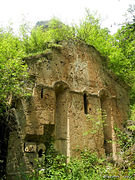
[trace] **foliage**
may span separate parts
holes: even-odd
[[[134,64],[135,60],[135,53],[134,55],[135,49],[135,29],[134,22],[129,24],[128,23],[124,24],[123,25],[118,31],[115,35],[110,35],[109,30],[105,28],[101,28],[100,23],[100,19],[96,18],[87,11],[87,14],[85,18],[77,28],[77,37],[86,42],[86,44],[91,45],[92,45],[100,52],[102,56],[108,57],[107,59],[108,65],[112,71],[113,71],[127,83],[131,86],[133,85],[135,77],[135,68]]]
[[[126,24],[125,26],[124,24],[120,30],[119,29],[115,36],[116,40],[116,43],[119,49],[121,49],[122,57],[121,56],[122,66],[122,70],[125,78],[128,78],[129,81],[130,79],[130,83],[133,83],[135,76],[135,53],[134,55],[135,49],[135,30],[133,26],[133,25]]]
[[[82,40],[86,42],[85,43],[89,45],[93,45],[101,54],[105,56],[108,55],[109,48],[107,48],[108,45],[111,46],[110,44],[107,44],[107,42],[111,37],[107,28],[101,28],[100,24],[100,20],[99,18],[95,18],[89,11],[90,10],[85,11],[87,12],[86,17],[83,19],[78,27],[76,27],[77,31],[77,37]]]
[[[27,54],[32,53],[42,52],[43,51],[47,49],[47,48],[51,48],[51,45],[53,45],[59,42],[60,41],[65,40],[72,39],[74,35],[74,31],[73,28],[68,26],[64,24],[60,21],[55,18],[48,22],[48,26],[46,27],[43,25],[34,27],[31,31],[30,37],[29,34],[23,31],[22,36],[24,41],[24,47],[26,47],[26,49],[25,49]],[[24,29],[23,27],[22,29]]]
[[[135,19],[134,15],[135,11],[135,6],[130,6],[130,8],[128,10],[126,17],[126,19],[122,26],[117,32],[115,35],[115,43],[120,50],[121,50],[122,56],[118,58],[121,63],[121,65],[119,69],[121,69],[120,72],[122,77],[124,77],[125,81],[129,84],[131,88],[130,95],[131,100],[131,104],[134,104],[135,102],[135,52]]]
[[[43,180],[50,180],[48,179],[55,180],[64,180],[62,179],[69,180],[91,180],[96,179],[94,180],[109,179],[121,179],[128,178],[133,179],[135,170],[129,166],[127,169],[122,169],[122,167],[118,165],[115,165],[112,163],[107,162],[106,158],[101,158],[103,159],[98,158],[97,154],[96,153],[92,154],[89,150],[82,151],[80,155],[82,157],[79,159],[75,158],[73,159],[68,163],[66,163],[66,157],[63,156],[57,153],[56,152],[54,157],[54,151],[53,149],[53,153],[48,156],[47,154],[46,159],[47,160],[43,166],[39,168],[35,169],[34,174],[26,178],[34,180],[36,179]]]
[[[28,74],[27,73],[27,66],[23,60],[23,57],[27,56],[30,54],[38,53],[42,52],[47,49],[52,47],[53,45],[58,43],[59,41],[64,40],[72,39],[73,38],[74,30],[73,28],[65,25],[58,20],[56,19],[52,19],[49,23],[48,28],[45,29],[43,26],[38,26],[31,29],[28,24],[25,24],[21,25],[20,30],[20,37],[17,37],[13,32],[11,26],[7,29],[0,29],[0,102],[3,103],[9,103],[9,99],[11,99],[12,95],[16,96],[21,94],[25,94],[27,91]]]
[[[119,169],[120,167],[123,171],[123,173],[128,173],[127,170],[128,169],[129,171],[129,169],[133,171],[134,173],[135,169],[135,150],[134,152],[135,144],[135,132],[128,130],[128,128],[126,128],[122,131],[117,128],[115,128],[115,130],[117,137],[117,143],[119,146],[121,150],[121,152],[117,155],[120,157],[121,161],[121,163],[119,163]]]
[[[0,102],[3,103],[7,103],[9,99],[8,99],[10,94],[11,97],[12,93],[16,95],[20,94],[22,91],[22,87],[26,79],[27,74],[26,71],[26,66],[22,60],[21,59],[25,53],[21,46],[21,44],[19,38],[15,36],[11,30],[9,28],[6,32],[2,29],[1,28],[0,35]]]

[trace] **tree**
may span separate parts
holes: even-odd
[[[109,30],[106,28],[101,28],[100,23],[100,18],[96,17],[96,15],[91,14],[89,10],[86,10],[86,16],[81,22],[79,26],[76,26],[77,36],[80,39],[84,41],[85,41],[85,43],[89,45],[93,45],[103,56],[107,56],[109,52],[109,47],[112,45],[108,43],[111,37],[110,33],[109,35]]]
[[[118,47],[120,48],[122,53],[124,57],[123,75],[125,79],[131,87],[131,98],[132,104],[135,103],[135,52],[135,16],[135,5],[131,6],[130,6],[127,13],[125,21],[122,26],[118,31],[115,36]]]
[[[16,37],[13,33],[11,29],[6,30],[2,29],[0,31],[0,103],[8,103],[8,99],[12,94],[17,95],[21,93],[22,91],[22,86],[24,85],[26,78],[26,66],[22,60],[22,56],[23,57],[25,53],[21,45],[21,42],[18,37]]]

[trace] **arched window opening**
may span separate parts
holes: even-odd
[[[84,101],[84,113],[87,114],[88,114],[88,105],[87,96],[85,92],[83,97]]]
[[[33,162],[31,162],[30,163],[33,167]]]

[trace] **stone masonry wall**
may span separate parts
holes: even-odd
[[[93,47],[85,45],[84,43],[76,43],[68,41],[70,42],[62,42],[58,47],[54,47],[50,50],[42,54],[25,59],[29,67],[29,75],[35,79],[32,96],[26,100],[22,99],[19,103],[16,103],[16,117],[19,129],[21,146],[25,161],[28,167],[33,168],[33,161],[34,157],[40,158],[40,154],[39,151],[45,152],[47,148],[47,133],[55,139],[55,148],[61,153],[69,157],[78,155],[76,149],[83,150],[86,148],[97,152],[101,156],[112,153],[113,158],[117,160],[117,154],[118,148],[116,143],[108,143],[108,140],[115,140],[114,126],[116,125],[121,129],[128,116],[128,92],[123,82],[118,81],[118,78],[108,71],[103,58],[100,55]],[[15,147],[17,146],[13,142],[14,136],[12,133],[9,140],[9,148],[8,159],[12,160],[10,147]],[[14,158],[19,150],[15,148]],[[14,170],[16,169],[16,164]]]

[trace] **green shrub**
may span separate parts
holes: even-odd
[[[46,156],[46,160],[43,166],[39,168],[37,168],[32,176],[27,179],[29,179],[36,180],[34,179],[43,180],[90,180],[115,179],[124,179],[128,178],[132,179],[134,178],[135,168],[130,168],[125,169],[117,164],[111,163],[108,162],[107,159],[100,159],[94,152],[94,154],[89,151],[85,151],[81,152],[81,158],[78,159],[76,158],[71,159],[69,163],[66,163],[66,157],[63,156],[59,154],[51,147],[51,152],[54,152],[51,154]]]

